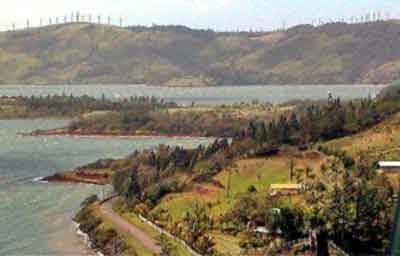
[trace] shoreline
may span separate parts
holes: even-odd
[[[49,136],[60,137],[86,138],[91,139],[105,139],[110,138],[133,139],[151,139],[156,138],[189,139],[212,139],[216,137],[199,136],[193,135],[174,135],[152,134],[126,134],[120,133],[122,134],[106,133],[85,133],[75,132],[71,133],[67,132],[37,131],[38,132],[24,133],[18,133],[18,135],[28,137],[45,137]],[[219,137],[222,138],[224,137]]]
[[[196,89],[201,88],[230,87],[252,87],[261,86],[265,87],[272,86],[387,86],[388,84],[359,83],[344,83],[340,84],[334,83],[278,83],[253,83],[235,84],[223,83],[215,84],[204,86],[189,86],[191,85],[183,86],[171,86],[163,84],[142,83],[120,82],[111,83],[111,82],[85,83],[84,82],[68,83],[67,81],[63,82],[59,82],[55,81],[55,82],[38,83],[34,84],[18,83],[8,82],[10,83],[0,83],[0,87],[7,88],[7,86],[12,87],[20,86],[33,87],[39,87],[62,86],[72,86],[70,87],[79,86],[96,86],[100,85],[105,86],[115,86],[113,87],[122,86],[127,86],[134,87],[132,86],[142,87],[146,87],[177,88],[186,88],[190,89],[192,88]]]
[[[91,240],[89,235],[81,230],[80,228],[80,224],[74,221],[72,221],[72,222],[75,227],[75,233],[89,250],[90,250],[98,256],[104,256],[104,254],[99,250],[95,250],[97,249],[93,248],[93,241]]]
[[[76,175],[78,176],[70,176],[70,177],[61,175],[57,173],[53,175],[42,177],[38,177],[32,180],[36,182],[47,184],[59,184],[63,183],[78,184],[85,184],[103,186],[104,186],[110,183],[104,178],[96,177],[92,176],[89,180],[89,178],[81,177],[78,175],[73,171],[71,171],[71,174]]]

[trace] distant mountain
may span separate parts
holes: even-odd
[[[314,27],[307,25],[294,27],[284,32],[256,33],[217,33],[207,30],[195,30],[180,26],[131,27],[127,28],[81,23],[48,26],[47,27],[0,33],[0,84],[13,83],[42,84],[60,83],[144,83],[154,85],[189,86],[251,84],[325,84],[390,83],[400,78],[400,21],[386,21],[362,24],[350,24],[337,23]]]

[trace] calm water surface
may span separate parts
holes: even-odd
[[[230,86],[216,87],[194,88],[176,88],[160,87],[140,85],[57,85],[39,86],[17,85],[10,86],[2,85],[0,88],[0,95],[14,96],[25,95],[23,96],[40,95],[44,96],[58,94],[64,94],[78,96],[84,94],[97,97],[105,96],[111,98],[117,98],[135,96],[153,96],[184,105],[188,105],[194,102],[201,104],[215,105],[236,103],[237,102],[249,102],[255,99],[265,102],[280,103],[290,100],[297,99],[326,99],[330,91],[336,97],[340,97],[343,99],[352,99],[370,96],[374,96],[384,87],[375,85],[325,85],[293,86],[289,85],[285,86],[280,85],[278,86],[271,85],[265,86]]]
[[[25,132],[37,129],[58,127],[64,125],[66,121],[24,120],[16,121],[0,121],[0,255],[86,255],[85,247],[75,234],[71,218],[78,208],[81,201],[88,195],[99,192],[99,186],[89,185],[64,184],[60,185],[39,183],[32,180],[36,177],[53,174],[57,171],[70,169],[101,158],[123,157],[137,149],[150,148],[162,143],[192,147],[196,146],[200,143],[208,143],[207,139],[137,139],[133,140],[112,138],[98,139],[63,137],[23,137],[16,134],[20,132]]]

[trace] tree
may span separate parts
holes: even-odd
[[[114,172],[112,183],[115,191],[122,196],[127,200],[130,201],[138,197],[141,190],[139,184],[138,180],[137,171],[128,169],[126,170]]]
[[[333,240],[346,251],[368,254],[373,254],[378,251],[385,252],[390,238],[390,229],[393,219],[393,200],[394,192],[387,178],[383,176],[372,175],[366,166],[362,167],[357,165],[353,170],[348,170],[342,167],[343,165],[336,159],[328,163],[324,170],[318,178],[306,178],[306,193],[305,197],[310,206],[308,218],[310,223],[311,228],[327,233],[329,238]],[[360,168],[364,171],[356,171]]]
[[[184,218],[184,229],[181,234],[185,240],[202,254],[208,255],[212,255],[214,252],[213,248],[214,244],[212,238],[207,235],[208,230],[212,227],[212,221],[210,217],[205,213],[205,208],[198,203],[195,203],[194,207],[193,212],[187,212]]]

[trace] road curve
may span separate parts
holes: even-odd
[[[110,200],[100,205],[100,210],[103,215],[109,219],[121,230],[126,233],[130,235],[137,241],[143,245],[143,247],[156,254],[161,254],[161,248],[159,244],[156,240],[145,233],[127,221],[116,213],[114,211],[112,208],[112,202],[115,200]]]

